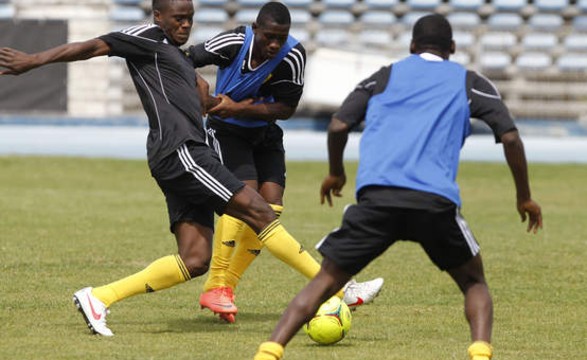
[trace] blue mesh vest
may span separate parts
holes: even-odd
[[[417,55],[413,55],[393,64],[389,81],[385,90],[370,99],[365,119],[365,127],[360,144],[360,160],[357,178],[357,191],[366,186],[375,185],[401,187],[440,195],[460,206],[461,202],[456,178],[461,148],[470,132],[470,114],[466,90],[466,69],[458,64],[448,61],[428,61]]]
[[[219,69],[217,73],[216,86],[215,94],[226,94],[233,100],[237,102],[247,98],[259,97],[259,90],[263,83],[267,80],[271,73],[289,52],[298,42],[295,38],[289,35],[286,42],[275,57],[265,62],[253,71],[242,73],[241,67],[251,46],[254,36],[251,26],[247,26],[246,29],[244,42],[239,52],[229,66]],[[215,118],[230,123],[245,127],[259,127],[268,125],[267,121],[253,119],[233,118]],[[271,96],[263,98],[262,102],[275,102]]]

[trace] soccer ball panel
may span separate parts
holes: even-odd
[[[333,344],[343,339],[350,329],[352,316],[349,307],[336,296],[330,299],[321,305],[316,314],[309,322],[304,325],[304,330],[312,340],[321,345],[328,345]]]

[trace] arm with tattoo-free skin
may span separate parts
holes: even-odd
[[[216,106],[209,110],[209,114],[218,116],[222,118],[234,117],[237,118],[252,118],[272,122],[278,119],[280,120],[284,120],[288,119],[295,113],[296,107],[280,102],[269,103],[257,102],[256,99],[250,98],[237,102],[233,100],[228,96],[224,94],[219,94],[217,98],[221,100]]]
[[[528,178],[527,163],[523,144],[521,139],[517,130],[505,133],[501,136],[505,157],[514,179],[516,191],[517,205],[517,209],[523,223],[528,217],[528,224],[527,231],[535,233],[543,226],[542,220],[541,207],[531,197],[529,182]]]
[[[8,70],[0,70],[0,75],[18,75],[47,64],[61,62],[70,62],[89,59],[95,57],[108,55],[110,51],[109,46],[103,41],[99,39],[92,39],[87,41],[64,44],[44,51],[32,54],[28,54],[11,48],[0,48],[0,66]]]

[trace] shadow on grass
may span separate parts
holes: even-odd
[[[157,331],[156,333],[175,333],[222,332],[233,329],[236,330],[242,329],[242,326],[247,326],[247,332],[255,332],[254,328],[261,323],[276,324],[282,314],[276,313],[258,313],[244,312],[237,315],[236,323],[232,324],[227,323],[219,318],[218,315],[213,316],[211,312],[204,312],[202,311],[192,318],[180,318],[170,319],[167,321],[168,327],[166,330]]]

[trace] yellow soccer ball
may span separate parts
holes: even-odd
[[[347,305],[339,298],[334,296],[321,305],[314,317],[303,326],[304,330],[312,340],[321,345],[328,345],[336,343],[343,339],[350,330],[352,317],[351,312]]]

